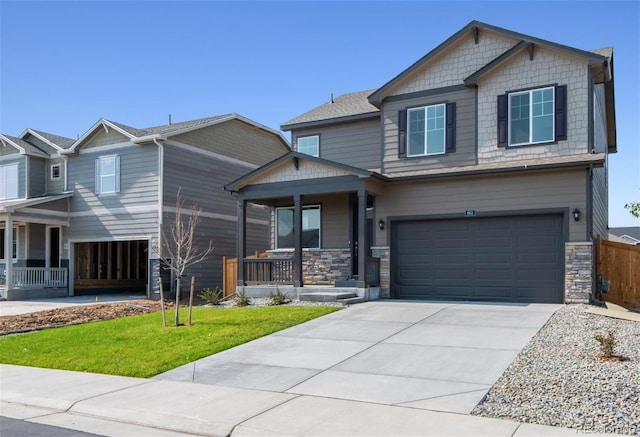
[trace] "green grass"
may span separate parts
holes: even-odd
[[[0,337],[0,363],[136,377],[150,377],[193,361],[247,342],[263,336],[335,311],[336,307],[278,307],[217,308],[193,307],[193,326],[163,327],[160,312],[112,320],[44,330],[36,332]],[[173,312],[167,312],[168,319],[172,318]]]

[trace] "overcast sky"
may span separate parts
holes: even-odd
[[[0,0],[0,133],[17,136],[28,127],[74,138],[84,133],[101,117],[139,128],[165,124],[170,113],[174,122],[236,112],[273,128],[341,93],[378,88],[474,19],[584,50],[614,46],[618,154],[610,156],[610,227],[640,225],[623,207],[625,203],[640,200],[640,79],[640,1],[469,2],[245,2],[181,1],[161,2],[47,1],[41,2]]]

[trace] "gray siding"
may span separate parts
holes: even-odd
[[[539,172],[534,173],[462,178],[443,180],[393,184],[386,186],[383,193],[376,198],[376,222],[381,218],[387,221],[389,216],[420,216],[445,215],[462,216],[466,210],[476,210],[479,216],[483,213],[525,211],[552,209],[563,209],[568,212],[576,208],[586,212],[586,172],[581,169],[576,170]],[[570,220],[570,241],[584,241],[586,234],[586,219],[577,222]],[[375,235],[376,245],[388,245],[387,239],[388,225],[383,232],[376,227]]]
[[[0,166],[8,165],[18,163],[18,198],[26,198],[26,180],[27,158],[25,155],[21,155],[16,153],[9,154],[0,156]],[[8,149],[16,150],[10,147],[4,147],[0,146],[0,151]]]
[[[158,214],[157,202],[158,190],[157,163],[157,146],[132,146],[96,153],[84,153],[69,157],[69,188],[74,190],[74,194],[70,201],[70,226],[66,236],[71,239],[81,239],[85,241],[115,238],[125,238],[130,236],[153,235],[157,234]],[[120,192],[95,195],[95,160],[100,156],[115,154],[120,157]]]
[[[596,84],[594,87],[594,97],[593,101],[594,107],[594,148],[597,153],[604,153],[607,149],[607,132],[606,113],[604,91],[604,84]]]
[[[108,145],[114,144],[125,143],[129,141],[129,138],[124,135],[113,129],[109,129],[109,132],[106,132],[104,128],[100,127],[102,128],[96,130],[90,137],[85,140],[82,146],[83,149]]]
[[[40,196],[46,193],[46,184],[47,160],[30,156],[27,161],[29,165],[29,190],[28,197]]]
[[[28,252],[26,258],[33,260],[45,260],[46,254],[46,225],[31,223],[27,225],[28,233]]]
[[[46,176],[45,174],[47,185],[47,194],[55,194],[62,193],[65,189],[64,185],[65,173],[65,162],[64,158],[54,158],[49,160],[45,170]],[[51,167],[55,164],[60,164],[60,178],[56,180],[51,180]]]
[[[450,92],[423,97],[390,102],[383,105],[383,116],[382,120],[383,126],[384,146],[383,173],[391,175],[398,172],[422,170],[456,166],[476,165],[477,154],[476,149],[476,104],[475,91],[471,89],[465,89],[460,91]],[[398,112],[408,108],[440,103],[452,103],[456,102],[456,149],[455,153],[425,157],[415,157],[399,159],[398,154]]]
[[[164,179],[163,194],[164,208],[175,208],[176,193],[180,187],[185,209],[190,209],[194,202],[202,211],[197,229],[201,246],[206,246],[209,240],[213,241],[214,251],[206,261],[193,267],[189,272],[189,276],[196,275],[197,290],[208,287],[222,286],[222,256],[236,258],[237,226],[237,199],[222,189],[224,185],[250,171],[251,167],[221,161],[214,157],[188,151],[167,143],[164,148]],[[248,222],[247,227],[247,253],[266,250],[268,246],[268,228],[269,210],[247,206],[247,218],[264,221],[264,225]],[[165,235],[169,235],[170,225],[174,216],[174,212],[164,212],[163,225]]]
[[[19,150],[11,146],[5,146],[1,144],[0,145],[0,157],[10,157],[14,155],[16,155],[14,157],[20,156],[20,154]]]
[[[186,144],[194,145],[198,147],[256,165],[262,165],[286,153],[287,149],[279,139],[274,135],[238,120],[232,120],[223,123],[192,131],[184,134],[171,137],[171,140]]]
[[[312,135],[319,135],[319,152],[321,158],[353,166],[372,170],[381,168],[381,141],[380,118],[370,119],[313,128],[296,130],[292,132],[293,149],[297,150],[297,138]]]
[[[607,173],[606,168],[598,168],[593,169],[592,182],[592,197],[593,219],[593,238],[599,235],[604,239],[608,239],[608,194]]]

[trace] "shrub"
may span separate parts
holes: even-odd
[[[268,301],[270,306],[282,305],[290,302],[291,300],[287,293],[282,293],[277,286],[275,292],[271,291],[269,293],[267,296]]]
[[[207,304],[214,305],[219,305],[223,295],[222,289],[221,291],[219,287],[216,287],[214,291],[209,288],[204,288],[198,296],[203,299]]]
[[[247,296],[246,295],[244,288],[240,291],[237,291],[233,300],[234,305],[238,307],[250,306],[251,302],[251,298]]]
[[[614,331],[608,331],[607,334],[595,334],[594,339],[600,344],[601,354],[603,357],[610,358],[614,356],[614,350],[616,342],[616,335]]]

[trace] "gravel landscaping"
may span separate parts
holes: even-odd
[[[472,411],[473,415],[510,419],[521,422],[572,428],[588,433],[611,433],[640,435],[640,323],[584,313],[589,305],[566,305],[556,312],[517,357],[492,388],[483,402]],[[600,357],[600,344],[594,339],[594,335],[614,331],[617,341],[614,352],[620,359],[607,360]]]

